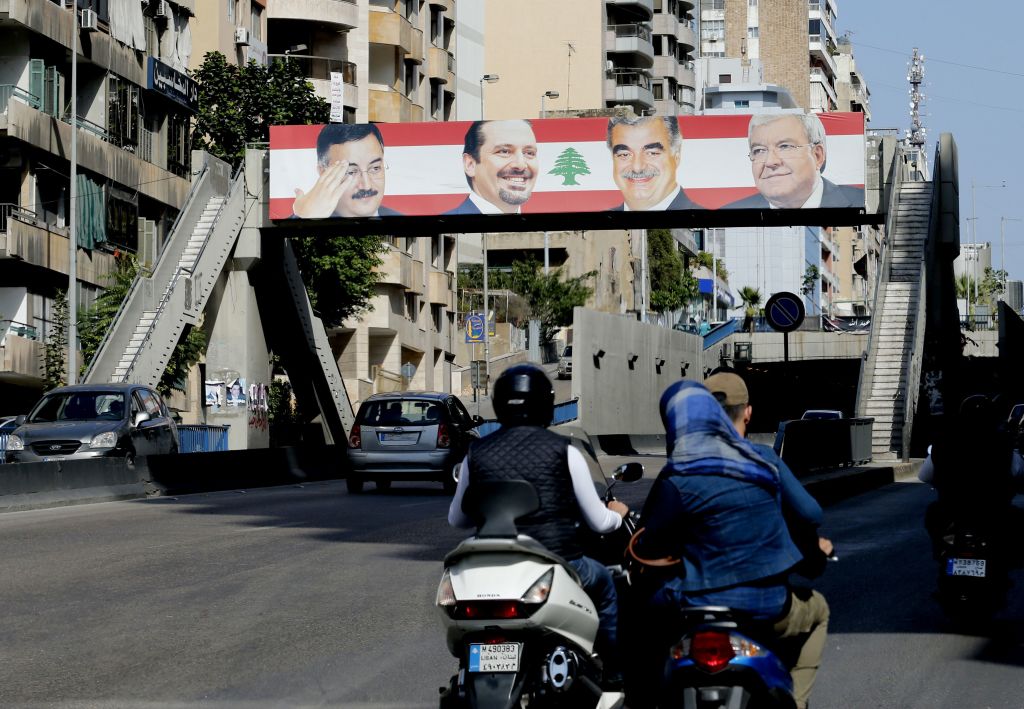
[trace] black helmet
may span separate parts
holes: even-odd
[[[502,372],[495,382],[492,397],[493,406],[498,420],[505,427],[524,425],[530,425],[547,427],[552,421],[554,409],[554,389],[551,381],[542,368],[532,364],[519,364],[511,367]]]

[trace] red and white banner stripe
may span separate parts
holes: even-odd
[[[622,203],[622,195],[613,181],[611,155],[606,143],[607,118],[580,118],[576,119],[539,119],[531,121],[538,144],[539,174],[530,200],[522,206],[522,213],[558,213],[603,211]],[[438,215],[456,207],[469,192],[463,168],[462,153],[468,122],[377,124],[384,138],[387,173],[383,205],[406,215]],[[714,209],[756,193],[748,157],[747,132],[750,114],[715,116],[679,116],[683,139],[682,158],[676,179],[690,198],[705,208]],[[315,143],[322,125],[270,127],[270,218],[290,218],[296,188],[307,192],[317,179]],[[865,171],[864,119],[861,113],[819,113],[826,131],[827,164],[823,177],[839,185],[863,186]],[[562,176],[549,174],[557,157],[570,146],[584,158],[591,174],[577,176],[578,185],[564,185]]]

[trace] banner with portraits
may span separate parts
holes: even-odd
[[[621,211],[760,209],[865,209],[865,129],[863,113],[811,113],[799,109],[766,113],[705,116],[633,116],[456,122],[275,126],[270,128],[270,217],[275,220],[440,215],[562,213]]]

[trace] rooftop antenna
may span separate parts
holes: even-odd
[[[906,135],[907,142],[916,149],[923,150],[926,142],[927,131],[921,120],[921,106],[926,97],[919,91],[924,80],[924,69],[925,56],[919,53],[918,48],[914,47],[907,78],[911,86],[908,92],[910,96],[909,106],[910,110],[911,126]]]
[[[574,44],[570,41],[566,41],[568,58],[567,61],[567,79],[566,102],[566,111],[568,111],[570,106],[571,73],[571,58],[575,50]]]

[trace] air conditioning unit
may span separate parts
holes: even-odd
[[[167,18],[169,15],[166,0],[158,0],[158,1],[154,10],[154,18]]]
[[[98,15],[94,10],[86,8],[81,11],[81,29],[86,30],[98,30]]]
[[[245,46],[249,45],[249,32],[248,28],[242,27],[237,27],[235,30],[235,41],[236,45]]]

